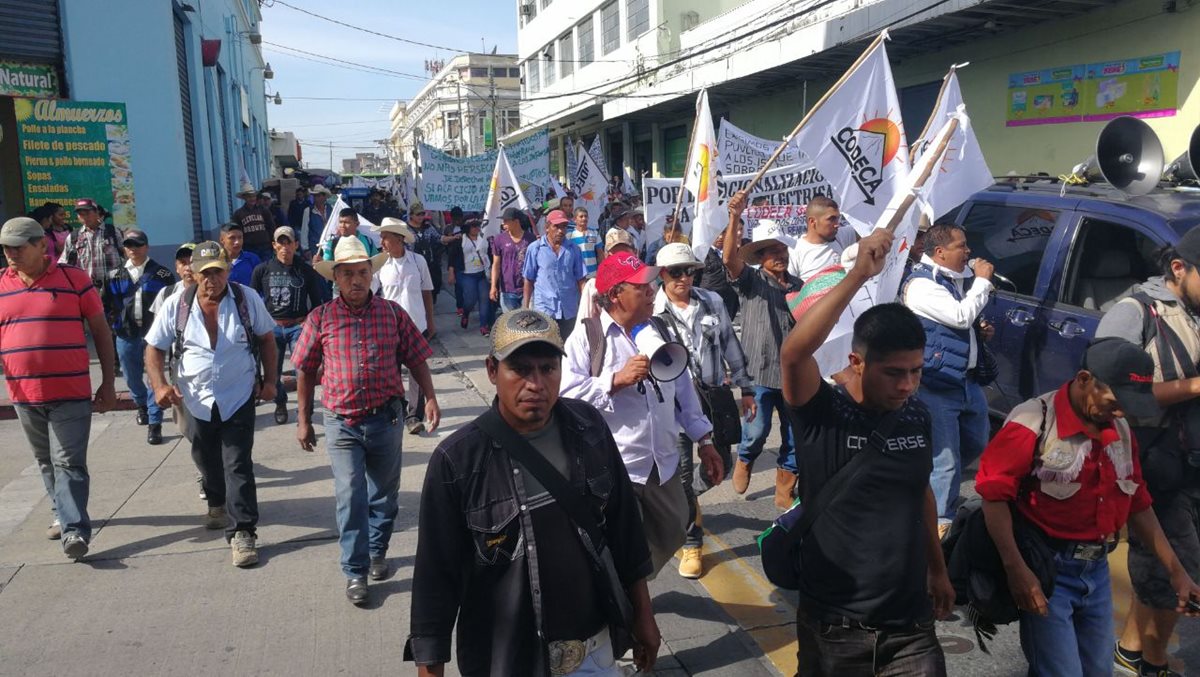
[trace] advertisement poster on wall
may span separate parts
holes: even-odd
[[[1090,121],[1104,121],[1125,115],[1143,118],[1175,116],[1178,106],[1180,51],[1136,58],[1059,67],[1009,75],[1006,127]]]
[[[113,213],[113,225],[119,228],[134,226],[137,222],[129,133],[124,104],[40,99],[14,99],[26,209],[31,210],[47,202],[56,202],[69,208],[79,198],[93,198]]]

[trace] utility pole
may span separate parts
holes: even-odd
[[[329,167],[330,171],[334,171],[333,162],[333,153],[332,142],[329,142]]]
[[[462,149],[462,156],[464,157],[468,155],[469,148],[465,140],[466,122],[463,110],[461,90],[461,76],[456,80],[457,100],[460,126],[459,135],[460,148]]]

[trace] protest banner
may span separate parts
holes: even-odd
[[[493,237],[499,234],[503,212],[511,206],[523,211],[528,211],[530,206],[520,187],[506,156],[505,148],[501,146],[499,150],[495,167],[492,176],[482,226],[482,234],[486,237]]]
[[[779,146],[783,140],[768,139],[752,135],[732,124],[727,119],[721,119],[717,142],[718,154],[718,166],[723,174],[752,174],[758,171]],[[811,164],[810,158],[793,143],[786,148],[777,160],[778,165]]]
[[[566,180],[568,187],[574,189],[572,183],[578,171],[579,142],[569,136],[565,142],[566,147],[567,165]]]
[[[432,210],[447,210],[458,205],[467,211],[482,212],[485,208],[491,177],[498,155],[498,150],[463,158],[456,158],[425,144],[419,144],[422,173],[421,195],[425,208]],[[531,203],[543,202],[549,189],[550,163],[549,131],[544,129],[527,138],[505,147],[506,155],[524,193]]]
[[[743,215],[748,229],[752,229],[758,218],[775,218],[789,235],[797,237],[804,232],[803,207],[816,195],[831,195],[832,190],[819,171],[810,165],[793,165],[774,168],[767,172],[750,193],[751,206]],[[661,237],[666,218],[673,212],[683,180],[679,178],[656,179],[647,177],[643,179],[643,200],[647,225],[645,235],[647,242],[653,242]],[[747,186],[753,178],[753,174],[721,175],[717,176],[719,213],[723,218],[727,218],[724,207],[730,196]],[[690,194],[685,194],[680,215],[680,223],[685,234],[691,236],[695,198]]]
[[[608,184],[609,175],[606,162],[603,153],[601,143],[600,135],[598,132],[594,137],[592,142],[586,153],[592,158],[604,179],[604,183]]]

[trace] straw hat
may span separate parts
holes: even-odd
[[[769,219],[760,219],[757,226],[753,230],[752,242],[741,246],[740,255],[745,263],[753,265],[759,263],[762,250],[776,243],[784,244],[790,250],[795,246],[796,240],[786,234],[777,222]]]
[[[351,263],[370,262],[372,266],[372,273],[377,272],[387,260],[387,254],[381,254],[371,257],[357,236],[340,238],[334,251],[334,257],[332,261],[323,260],[314,265],[314,270],[327,279],[334,280],[334,271],[338,265]]]
[[[404,240],[406,244],[413,244],[416,240],[416,235],[408,225],[400,219],[393,217],[385,217],[378,226],[374,228],[375,232],[383,233],[388,232],[398,235]]]

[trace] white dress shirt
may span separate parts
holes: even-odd
[[[690,375],[686,369],[677,380],[658,383],[664,401],[660,402],[650,382],[645,382],[645,393],[640,393],[636,385],[627,386],[613,393],[612,379],[638,351],[628,333],[603,309],[599,315],[602,330],[607,343],[603,365],[599,377],[591,377],[591,348],[588,344],[587,332],[581,328],[571,333],[565,344],[564,372],[560,389],[560,395],[582,400],[596,407],[609,425],[631,480],[638,484],[645,484],[656,466],[660,484],[676,474],[679,461],[677,438],[681,431],[695,442],[712,431],[712,425],[704,415]],[[652,326],[643,331],[655,331]]]
[[[411,250],[406,250],[404,256],[400,258],[389,257],[374,277],[372,289],[383,298],[398,303],[408,314],[419,332],[425,332],[428,328],[423,292],[433,290],[431,275],[424,257]]]
[[[189,413],[198,420],[210,421],[213,404],[217,405],[223,419],[227,420],[253,395],[256,377],[256,367],[246,340],[256,340],[260,336],[273,333],[275,324],[259,295],[250,288],[241,286],[255,336],[246,336],[232,293],[227,290],[218,307],[218,326],[216,348],[211,347],[199,299],[194,302],[183,335],[184,351],[177,380]],[[146,337],[147,343],[167,352],[174,343],[176,319],[180,303],[179,294],[184,290],[181,285],[178,292],[163,302],[162,310],[155,318]]]
[[[923,255],[920,262],[933,268],[934,276],[944,275],[952,279],[963,298],[960,302],[946,289],[934,280],[915,277],[904,286],[902,302],[918,316],[955,329],[970,329],[978,318],[987,304],[992,286],[991,281],[981,278],[975,280],[967,291],[963,294],[966,279],[974,277],[973,271],[968,267],[961,273],[940,266],[927,255]],[[970,347],[968,369],[976,367],[978,350],[975,331],[969,331]]]

